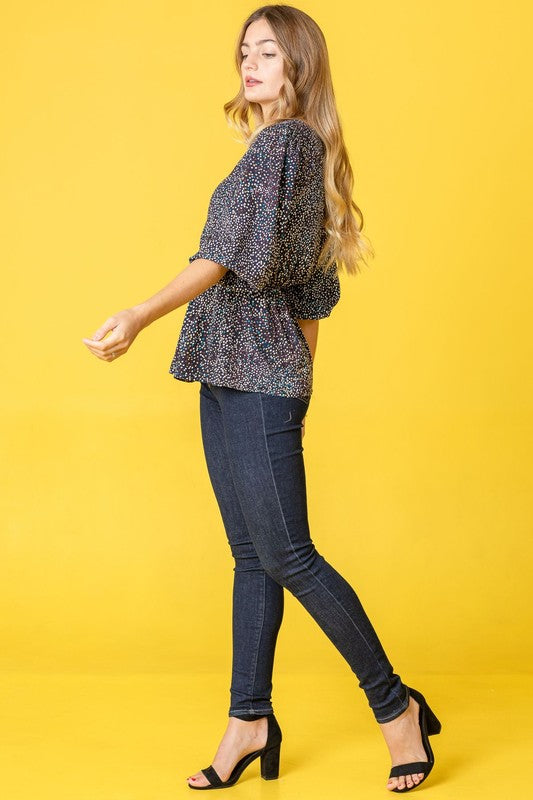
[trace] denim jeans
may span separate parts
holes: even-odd
[[[272,677],[275,647],[284,609],[284,588],[288,589],[306,609],[345,659],[357,678],[377,721],[386,723],[405,711],[409,702],[409,690],[394,671],[354,589],[317,550],[310,536],[307,509],[306,484],[302,440],[302,421],[310,404],[301,399],[236,389],[200,382],[201,433],[208,471],[234,561],[232,609],[232,669],[229,716],[263,716],[272,713]]]

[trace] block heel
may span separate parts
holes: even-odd
[[[427,731],[428,735],[435,735],[441,733],[441,723],[436,716],[429,706],[426,701],[426,723]]]
[[[261,777],[266,780],[277,779],[279,775],[279,768],[281,741],[277,744],[261,753]]]

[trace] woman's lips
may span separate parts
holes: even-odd
[[[247,86],[252,86],[261,83],[261,82],[254,79],[246,79],[245,83],[246,83]]]

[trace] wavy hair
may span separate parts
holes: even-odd
[[[245,144],[249,146],[259,132],[270,124],[284,119],[299,118],[315,129],[325,145],[324,172],[324,184],[326,212],[324,226],[327,233],[319,258],[319,266],[326,271],[335,261],[338,269],[342,264],[350,275],[360,272],[359,261],[367,264],[366,257],[375,255],[372,245],[362,233],[364,222],[363,214],[353,199],[354,178],[343,136],[342,127],[337,110],[325,38],[317,23],[306,13],[289,5],[263,5],[250,14],[243,24],[237,38],[235,53],[235,63],[240,79],[242,59],[241,47],[248,25],[264,17],[273,30],[283,57],[283,69],[284,81],[271,117],[264,119],[261,104],[246,100],[242,80],[237,95],[222,106],[228,124],[240,134]],[[254,125],[253,132],[249,124],[253,119]]]

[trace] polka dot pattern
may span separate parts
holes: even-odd
[[[189,263],[198,258],[210,259],[228,269],[219,281],[189,302],[169,372],[178,380],[201,381],[248,391],[255,391],[310,400],[313,380],[311,352],[296,318],[318,319],[328,317],[340,298],[340,286],[335,262],[325,273],[316,264],[326,235],[324,227],[325,207],[323,180],[324,143],[314,129],[302,120],[291,119],[274,123],[261,131],[231,172],[215,189],[210,201],[198,251],[189,258]]]

